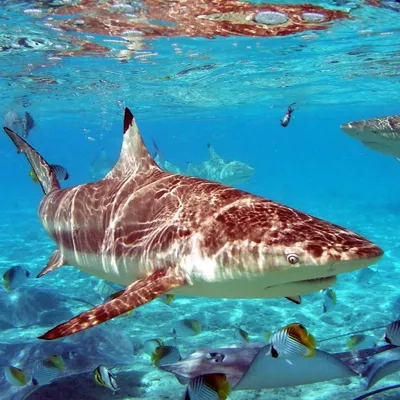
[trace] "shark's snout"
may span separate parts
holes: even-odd
[[[207,244],[214,254],[219,254],[218,263],[231,266],[229,273],[244,279],[254,280],[250,288],[255,294],[257,285],[263,290],[267,287],[272,297],[306,293],[333,285],[336,275],[366,267],[375,263],[383,256],[383,250],[372,242],[358,234],[342,227],[275,203],[263,200],[248,204],[243,200],[228,207],[214,219],[207,236]],[[218,224],[218,230],[214,229]]]

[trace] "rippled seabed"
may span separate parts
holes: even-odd
[[[111,11],[122,12],[101,34],[84,20],[95,14],[92,7],[108,7],[105,1],[81,1],[86,7],[73,14],[62,14],[61,1],[33,2],[1,1],[0,21],[1,114],[13,109],[30,109],[39,125],[60,127],[71,123],[90,140],[101,142],[104,135],[119,132],[122,107],[129,106],[140,120],[148,121],[166,119],[214,119],[221,114],[252,118],[274,110],[284,110],[289,99],[295,99],[312,117],[313,111],[324,114],[358,112],[363,109],[384,111],[387,105],[398,105],[400,88],[399,17],[395,2],[355,1],[311,2],[347,14],[346,18],[333,20],[325,24],[326,29],[308,29],[273,37],[251,37],[235,35],[204,37],[165,36],[156,29],[150,15],[146,15],[146,2],[109,2]],[[314,200],[280,196],[290,205],[300,204],[307,211],[358,230],[388,251],[380,265],[380,276],[372,297],[370,286],[357,285],[355,276],[344,276],[336,288],[340,302],[332,312],[321,317],[319,294],[309,295],[300,309],[281,300],[237,301],[178,299],[170,308],[157,300],[136,311],[126,320],[122,318],[108,323],[109,327],[123,329],[134,341],[135,352],[131,366],[119,375],[122,390],[111,397],[117,399],[149,398],[154,399],[176,399],[183,389],[172,376],[152,368],[139,346],[145,338],[161,337],[171,343],[171,322],[176,316],[200,319],[204,325],[204,332],[197,337],[181,339],[178,344],[184,356],[201,346],[218,346],[232,344],[232,326],[239,324],[248,330],[254,339],[293,320],[301,321],[319,338],[381,324],[383,314],[390,320],[398,318],[398,288],[392,277],[400,271],[398,243],[398,184],[386,184],[388,196],[379,205],[368,199],[347,200],[344,192],[334,197]],[[21,264],[37,275],[54,248],[37,221],[35,208],[39,199],[38,188],[26,183],[26,170],[23,185],[36,194],[2,199],[4,205],[1,217],[1,265],[3,273],[10,265]],[[333,398],[350,399],[360,392],[357,379],[269,391],[234,393],[231,399],[329,399]],[[100,302],[95,292],[88,294],[87,287],[95,287],[96,281],[70,268],[65,268],[45,278],[47,284],[69,296],[86,296],[89,301]],[[42,389],[33,398],[60,398],[58,392],[64,391],[66,397],[107,399],[111,393],[95,387],[88,374],[76,380]],[[26,341],[52,326],[34,324],[30,329],[3,327],[0,342]],[[371,165],[383,167],[377,177],[385,177],[386,169],[399,167],[382,156],[373,154]],[[114,23],[119,17],[133,20],[132,26],[121,32]],[[251,185],[245,189],[261,192],[269,198],[274,189]],[[4,138],[0,152],[10,161],[14,155]],[[88,308],[72,302],[67,309],[74,314]],[[344,348],[344,341],[332,343],[327,350],[337,351]],[[2,164],[2,176],[9,180],[9,164]],[[397,373],[382,382],[382,386],[398,381]],[[134,379],[135,371],[145,373],[141,383]],[[345,202],[348,207],[338,215],[337,211]],[[32,281],[27,287],[40,286],[41,282]],[[79,139],[71,129],[70,140]],[[354,146],[357,150],[369,157],[363,148]],[[126,12],[122,3],[132,5]],[[32,140],[40,143],[40,138],[32,135]],[[389,394],[378,398],[397,398]],[[161,30],[167,23],[158,23]]]

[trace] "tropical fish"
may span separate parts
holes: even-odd
[[[271,331],[266,331],[264,335],[264,338],[267,343],[269,343],[271,338],[273,334]]]
[[[32,372],[32,384],[36,386],[37,385],[45,385],[51,382],[56,379],[60,376],[64,369],[64,362],[62,357],[58,355],[52,355],[43,360],[35,362]]]
[[[148,339],[150,340],[146,340],[143,345],[143,349],[145,353],[151,356],[155,351],[158,348],[156,347],[164,346],[164,342],[160,339]]]
[[[305,357],[313,357],[315,354],[316,343],[314,338],[302,324],[294,323],[280,329],[270,337],[271,351],[271,356],[275,358],[282,357],[286,358],[299,355]]]
[[[280,121],[282,127],[287,127],[289,124],[291,120],[292,114],[295,110],[293,107],[296,103],[294,102],[289,105],[286,112],[283,117]]]
[[[25,111],[24,116],[22,119],[22,136],[25,138],[27,138],[30,132],[34,127],[35,126],[35,122],[30,113]]]
[[[62,189],[54,172],[46,161],[27,143],[8,127],[4,129],[18,150],[27,158],[38,177],[45,195],[39,207],[39,218],[45,229],[57,246],[39,277],[64,265],[70,265],[97,277],[126,286],[124,293],[119,297],[80,314],[43,334],[40,338],[50,340],[70,335],[97,325],[140,306],[166,293],[223,298],[258,298],[299,296],[333,286],[338,274],[364,268],[379,261],[383,254],[382,249],[356,233],[280,204],[225,185],[196,178],[164,172],[159,168],[145,147],[130,109],[125,109],[123,144],[118,162],[102,181]]]
[[[115,377],[105,366],[101,365],[99,365],[94,371],[94,379],[97,384],[101,386],[105,387],[109,389],[115,393],[118,389],[118,386]]]
[[[352,137],[362,142],[366,147],[379,152],[399,158],[400,156],[400,115],[394,115],[392,116],[362,120],[341,124],[340,129]]]
[[[329,311],[336,305],[337,299],[336,294],[333,289],[329,288],[322,290],[322,307],[323,313],[325,313]]]
[[[370,284],[372,280],[376,275],[379,272],[375,269],[369,268],[364,268],[358,272],[356,277],[357,283],[358,284],[366,285]]]
[[[376,346],[376,343],[374,339],[370,336],[362,334],[356,334],[350,336],[346,343],[348,348],[353,351],[356,350],[363,349]]]
[[[245,342],[250,342],[250,340],[248,332],[239,327],[236,327],[234,331],[234,338],[240,341]]]
[[[225,374],[207,374],[195,378],[190,381],[188,385],[184,400],[226,400],[231,392],[231,387],[227,379]]]
[[[175,299],[176,296],[173,294],[164,294],[166,295],[161,295],[159,298],[161,301],[168,305],[172,305],[171,304]]]
[[[21,286],[27,280],[30,275],[29,271],[28,271],[24,268],[18,265],[19,266],[14,266],[9,269],[4,273],[2,278],[3,280],[3,284],[5,289],[9,292]]]
[[[387,343],[392,344],[396,346],[400,346],[400,320],[396,320],[388,325],[385,332],[384,339]]]
[[[181,356],[179,351],[177,347],[173,346],[169,346],[161,345],[163,346],[158,346],[154,351],[151,356],[152,363],[156,366],[158,367],[167,364],[171,364],[181,360]]]
[[[14,386],[24,386],[27,384],[27,380],[24,372],[20,369],[12,366],[9,366],[4,369],[4,373],[6,378],[8,382]]]
[[[172,330],[172,334],[175,336],[185,337],[198,335],[201,331],[201,325],[197,320],[191,319],[181,319],[183,320],[179,320],[174,324],[174,328]]]
[[[69,178],[69,174],[65,168],[63,166],[59,165],[52,164],[50,167],[52,169],[56,176],[59,181],[67,180]],[[29,172],[30,177],[31,177],[33,182],[38,183],[39,183],[39,180],[34,170],[32,168]]]

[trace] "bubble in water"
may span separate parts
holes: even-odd
[[[307,22],[320,22],[325,20],[325,15],[324,15],[320,13],[308,12],[304,12],[302,15],[302,19]]]
[[[270,11],[263,11],[259,12],[255,15],[254,20],[257,23],[259,23],[267,25],[272,25],[283,24],[287,22],[288,18],[286,14],[280,12]]]

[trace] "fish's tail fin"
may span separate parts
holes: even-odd
[[[20,153],[24,153],[31,166],[35,173],[38,179],[44,193],[47,194],[54,190],[60,189],[60,185],[55,172],[42,156],[34,149],[23,139],[16,133],[10,129],[6,127],[4,127],[5,132],[13,142],[17,149],[18,154]]]

